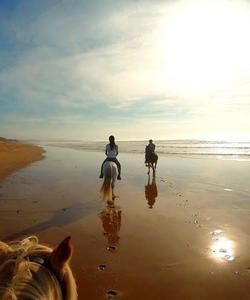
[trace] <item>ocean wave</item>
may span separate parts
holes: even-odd
[[[197,145],[197,141],[195,142],[189,142],[185,141],[185,143],[176,142],[175,144],[171,141],[155,141],[157,151],[156,152],[160,155],[170,155],[193,156],[209,156],[232,157],[237,157],[235,158],[243,157],[248,160],[250,156],[250,143],[245,142],[243,143],[224,143],[220,142],[220,143],[212,141],[204,143]],[[80,141],[74,142],[57,142],[52,142],[46,143],[46,145],[67,148],[75,149],[85,151],[104,151],[106,142],[84,142]],[[130,153],[138,153],[143,154],[148,141],[121,141],[116,143],[119,145],[119,152]]]

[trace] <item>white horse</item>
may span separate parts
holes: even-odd
[[[103,199],[107,201],[108,202],[112,202],[114,196],[113,191],[115,183],[118,173],[118,171],[116,163],[112,161],[106,161],[103,166],[103,170],[104,180],[101,188],[101,192],[103,196]]]

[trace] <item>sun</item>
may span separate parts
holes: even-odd
[[[206,0],[208,1],[199,0],[197,1],[181,1],[174,5],[171,11],[166,18],[161,35],[160,49],[164,58],[163,71],[168,74],[173,86],[186,92],[202,93],[206,93],[221,86],[238,80],[246,72],[250,69],[250,61],[249,57],[250,49],[250,40],[248,37],[250,29],[250,9],[247,2],[239,0],[232,1],[222,0]]]

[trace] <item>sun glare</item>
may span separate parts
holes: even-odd
[[[165,23],[160,47],[164,58],[164,67],[171,77],[172,83],[176,88],[201,93],[205,93],[212,89],[236,80],[243,76],[250,68],[249,52],[250,50],[250,41],[248,37],[250,28],[250,9],[248,4],[243,1],[212,0],[204,1],[188,1],[178,2],[173,8],[166,19]]]
[[[235,258],[233,248],[233,243],[232,241],[227,239],[228,238],[219,238],[212,246],[212,252],[214,257],[218,259],[218,258],[223,260],[226,261],[233,261]]]

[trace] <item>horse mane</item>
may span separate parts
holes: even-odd
[[[8,245],[1,243],[0,246],[4,245],[5,247],[0,247],[0,299],[5,300],[17,299],[44,300],[63,299],[72,300],[77,298],[75,281],[72,273],[67,263],[66,262],[64,272],[61,284],[60,284],[56,277],[49,269],[38,263],[34,263],[27,258],[34,257],[41,260],[45,260],[50,258],[53,251],[51,248],[38,243],[38,237],[32,236],[17,242],[13,242]],[[61,294],[65,292],[65,296]]]

